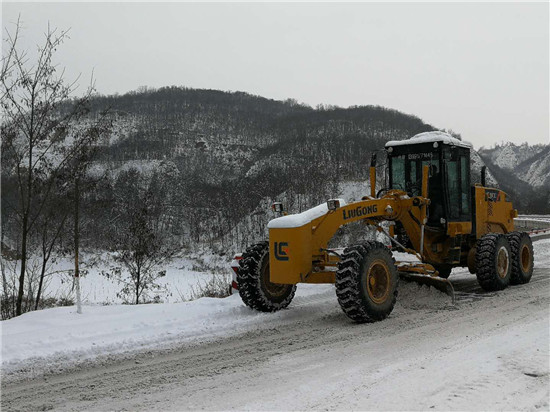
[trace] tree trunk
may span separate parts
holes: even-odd
[[[27,253],[27,234],[28,214],[25,213],[23,217],[22,243],[21,250],[21,269],[19,279],[18,293],[17,297],[16,308],[16,316],[21,315],[22,311],[22,304],[24,289],[24,284],[26,267]]]
[[[39,285],[36,297],[34,310],[38,310],[39,301],[40,301],[43,284],[43,282],[45,275],[47,260],[46,256],[44,255],[43,257]]]
[[[22,231],[21,265],[21,270],[19,280],[19,285],[16,309],[16,317],[22,314],[22,305],[27,257],[27,241],[29,229],[29,216],[31,212],[31,207],[33,184],[32,186],[33,168],[34,131],[33,127],[34,119],[34,101],[35,97],[33,93],[31,97],[32,106],[31,107],[31,123],[28,140],[29,140],[29,148],[28,173],[26,185],[27,192],[26,196],[27,200],[26,205],[24,199],[24,194],[23,190],[20,191],[21,195],[21,204],[23,212]]]
[[[135,303],[136,305],[139,304],[140,288],[140,270],[138,267],[137,273],[136,290],[136,301]]]
[[[36,298],[35,306],[34,310],[37,310],[41,296],[43,286],[43,282],[45,275],[47,264],[50,258],[55,244],[59,236],[63,229],[68,213],[67,212],[63,218],[55,234],[48,245],[47,234],[47,227],[44,227],[42,233],[42,257],[43,255],[39,286]],[[47,222],[46,225],[50,225]]]
[[[74,274],[76,286],[77,313],[82,314],[81,303],[80,288],[79,265],[79,200],[80,196],[79,185],[79,179],[78,175],[75,179],[75,200],[74,223],[74,237],[75,259],[75,269]]]

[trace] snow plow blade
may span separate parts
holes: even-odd
[[[431,286],[440,291],[446,294],[451,297],[453,305],[455,302],[455,296],[454,289],[452,283],[448,279],[416,273],[404,272],[399,271],[400,279],[410,282],[414,282],[421,285],[426,285]]]

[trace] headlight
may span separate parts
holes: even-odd
[[[333,211],[340,207],[340,201],[337,199],[331,199],[327,201],[327,206],[330,211]]]

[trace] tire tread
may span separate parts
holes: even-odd
[[[512,255],[512,272],[510,282],[513,285],[525,284],[529,282],[532,276],[533,268],[533,264],[531,264],[530,270],[526,273],[523,272],[521,265],[520,249],[523,243],[526,242],[530,249],[531,254],[534,261],[532,242],[530,236],[524,232],[512,232],[506,235],[506,236],[510,244]]]
[[[289,288],[289,292],[282,302],[273,302],[262,292],[260,284],[261,266],[263,259],[269,258],[269,246],[268,242],[260,242],[249,246],[243,254],[242,258],[239,262],[240,267],[237,274],[237,283],[239,287],[239,293],[244,304],[253,309],[263,312],[274,312],[287,307],[294,297],[296,289],[296,284]]]
[[[345,249],[338,267],[335,284],[338,301],[342,309],[347,316],[354,321],[359,323],[379,321],[387,317],[392,311],[396,301],[397,295],[397,284],[393,294],[389,311],[386,313],[378,313],[368,310],[363,301],[361,294],[361,290],[362,264],[371,252],[375,251],[383,253],[395,267],[395,260],[386,246],[379,242],[370,241],[360,245],[351,246]],[[395,277],[397,283],[399,278]]]
[[[506,240],[505,234],[491,233],[482,237],[478,242],[476,249],[476,275],[480,286],[486,291],[495,291],[505,289],[509,283],[509,279],[502,281],[498,275],[495,262],[498,244],[501,238]]]

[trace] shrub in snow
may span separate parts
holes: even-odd
[[[206,282],[200,283],[195,287],[191,287],[191,291],[189,300],[195,300],[203,297],[222,298],[229,296],[231,293],[230,287],[231,281],[230,275],[218,273],[219,274],[213,274],[211,278]]]

